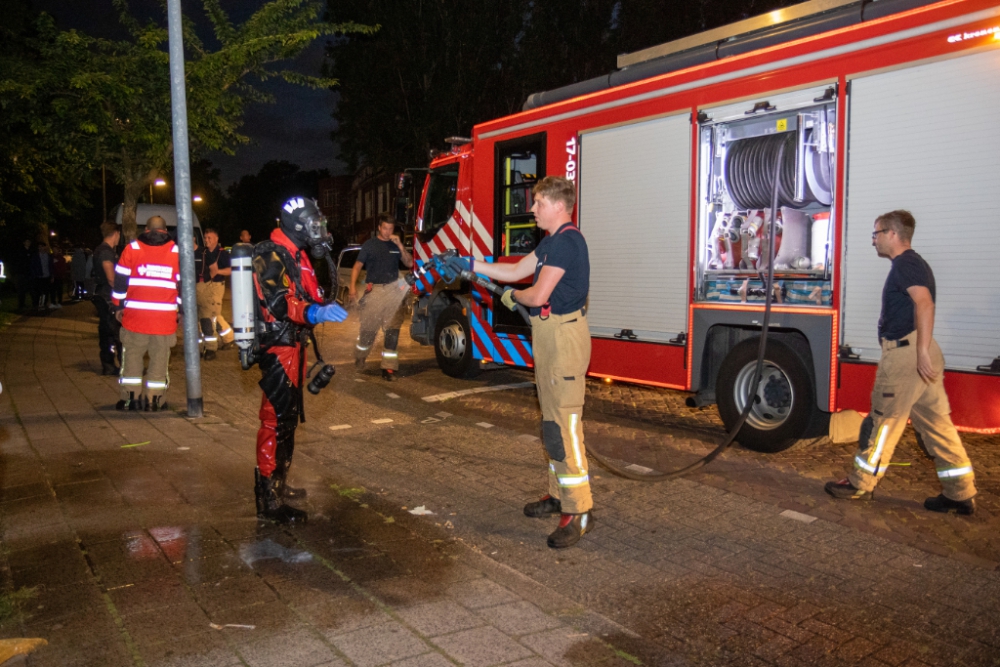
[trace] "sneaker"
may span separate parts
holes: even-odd
[[[948,498],[941,494],[935,497],[927,498],[924,502],[925,509],[935,512],[944,513],[948,513],[953,511],[960,515],[970,516],[975,513],[975,501],[974,497],[961,501],[956,501]]]
[[[581,514],[563,514],[559,526],[547,539],[547,543],[550,548],[558,549],[570,547],[577,543],[584,534],[591,531],[594,523],[591,510]]]
[[[873,493],[863,491],[857,488],[846,478],[838,482],[828,482],[824,488],[826,492],[835,498],[842,499],[865,500],[873,500]]]
[[[207,361],[215,360],[217,355],[215,350],[206,350],[204,354],[204,360]]]
[[[526,504],[523,509],[525,516],[532,518],[540,518],[561,513],[561,503],[559,499],[553,498],[549,495],[545,495],[540,500]]]
[[[398,378],[397,372],[389,369],[382,369],[382,378],[387,381],[392,382],[396,381]]]

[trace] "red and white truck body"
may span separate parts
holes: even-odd
[[[588,242],[592,267],[588,317],[593,337],[591,376],[695,392],[701,404],[717,400],[724,416],[741,405],[740,387],[747,382],[743,351],[760,334],[769,239],[767,228],[776,146],[784,144],[775,280],[768,367],[749,423],[761,443],[798,437],[822,415],[850,408],[866,413],[880,350],[877,332],[882,286],[891,263],[876,256],[870,237],[876,215],[896,209],[912,210],[918,223],[912,246],[931,264],[937,280],[936,335],[948,362],[945,383],[959,429],[1000,434],[1000,5],[997,0],[883,1],[858,5],[868,16],[792,39],[771,36],[758,40],[762,47],[727,56],[728,40],[689,41],[678,57],[714,48],[711,60],[614,86],[616,73],[603,88],[477,125],[471,140],[432,160],[419,209],[415,247],[418,265],[448,248],[485,262],[519,261],[540,239],[530,214],[531,186],[545,175],[567,176],[578,184],[575,219]],[[415,286],[418,296],[411,332],[416,340],[435,345],[442,368],[454,376],[469,375],[487,363],[531,366],[530,329],[475,286],[437,283],[425,277]],[[819,19],[852,10],[847,0],[815,0]],[[627,66],[620,73],[658,65],[656,59]]]

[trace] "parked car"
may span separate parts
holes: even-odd
[[[343,305],[347,306],[351,274],[361,249],[361,245],[351,245],[343,248],[339,254],[337,261],[338,288],[336,300]],[[359,293],[363,293],[366,280],[366,271],[363,267],[360,272],[356,286]],[[400,263],[399,278],[404,278],[409,274],[410,270]],[[412,248],[407,248],[408,251],[412,254]],[[407,300],[408,307],[411,300]]]

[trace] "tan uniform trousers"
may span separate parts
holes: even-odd
[[[585,377],[591,354],[591,339],[586,317],[580,310],[566,315],[550,315],[546,320],[538,316],[531,317],[536,386],[543,419],[542,428],[544,446],[549,458],[549,496],[560,499],[563,513],[580,514],[591,509],[593,504],[589,481],[587,460],[582,425],[582,418],[586,381]]]
[[[850,481],[855,487],[865,491],[872,491],[888,468],[898,441],[910,418],[926,452],[934,461],[944,495],[951,500],[963,501],[976,495],[972,465],[950,417],[950,404],[943,385],[944,357],[936,341],[931,340],[930,355],[937,378],[932,384],[925,383],[917,372],[917,333],[913,332],[904,339],[910,344],[901,347],[894,341],[884,341],[871,399],[872,410],[866,423],[873,425],[870,429],[863,427]]]
[[[168,370],[170,350],[176,343],[176,334],[160,335],[144,334],[133,332],[123,327],[120,334],[123,351],[123,359],[119,379],[121,400],[128,400],[144,395],[150,400],[154,397],[163,396],[169,385]],[[149,364],[144,376],[144,358],[148,352]]]
[[[409,294],[408,288],[401,289],[398,282],[386,284],[374,284],[371,290],[365,293],[359,301],[360,313],[360,328],[355,350],[355,358],[364,362],[381,328],[384,332],[382,356],[380,367],[385,370],[399,371],[399,363],[397,350],[400,330],[404,317],[404,303]]]
[[[197,282],[196,289],[198,318],[200,322],[207,319],[211,321],[211,333],[199,329],[201,333],[202,350],[217,350],[219,337],[225,345],[234,341],[234,332],[229,324],[222,314],[222,308],[225,289],[225,282]]]

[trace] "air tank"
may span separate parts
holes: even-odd
[[[254,301],[256,297],[252,277],[253,273],[252,256],[254,247],[252,244],[238,243],[233,246],[230,254],[232,271],[231,276],[232,314],[231,326],[234,332],[235,342],[243,353],[251,348],[254,336]]]

